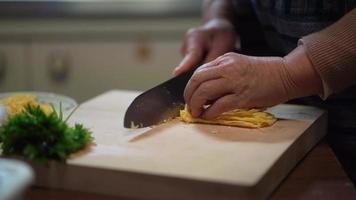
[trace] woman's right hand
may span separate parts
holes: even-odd
[[[181,50],[181,52],[184,57],[180,64],[175,69],[173,74],[178,75],[184,72],[188,71],[193,68],[197,68],[201,64],[211,61],[220,56],[226,53],[234,50],[237,36],[234,26],[228,20],[220,18],[211,20],[199,27],[188,30],[185,37]]]

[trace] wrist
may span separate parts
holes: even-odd
[[[299,46],[283,58],[285,71],[285,76],[284,76],[286,80],[284,81],[286,90],[288,90],[289,98],[290,99],[319,94],[323,93],[323,88],[321,79],[319,75],[313,66],[307,55],[305,50],[303,46]]]

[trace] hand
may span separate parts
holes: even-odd
[[[294,98],[319,93],[322,89],[321,81],[304,52],[302,48],[298,48],[285,58],[279,57],[257,57],[247,56],[235,53],[228,53],[222,56],[213,61],[203,65],[196,70],[186,87],[184,93],[184,97],[193,117],[200,117],[204,119],[214,119],[222,113],[228,111],[238,108],[258,108],[272,106]],[[203,107],[210,104],[208,108]]]
[[[187,33],[184,40],[181,50],[181,52],[184,57],[179,66],[175,68],[174,73],[176,75],[178,75],[189,70],[198,66],[199,64],[211,61],[212,60],[223,54],[234,50],[237,36],[233,25],[227,20],[223,19],[213,19],[201,27],[190,29]]]
[[[246,108],[271,106],[289,100],[288,92],[284,86],[284,62],[282,58],[278,57],[252,57],[234,53],[228,53],[198,68],[188,83],[184,93],[184,97],[193,116],[208,119],[216,118],[221,113],[237,108]],[[209,108],[204,109],[204,105],[212,103]]]

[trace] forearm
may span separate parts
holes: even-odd
[[[356,83],[356,9],[354,9],[347,14],[334,24],[319,32],[303,37],[300,41],[301,46],[304,48],[307,55],[315,69],[321,78],[323,83],[324,92],[324,98],[331,94],[339,91]]]

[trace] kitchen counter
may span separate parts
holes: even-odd
[[[352,183],[346,175],[328,144],[324,141],[322,141],[303,159],[272,194],[270,199],[277,200],[290,199],[311,200],[320,199],[324,200],[341,199],[345,200],[352,199],[356,196],[356,190]],[[28,190],[24,199],[29,200],[41,200],[56,199],[77,200],[81,199],[92,200],[112,200],[117,198],[101,195],[78,192],[48,189],[33,187]],[[129,198],[122,197],[121,200],[129,200]]]
[[[332,150],[325,140],[323,140],[313,149],[307,155],[286,178],[272,195],[270,199],[277,200],[287,199],[314,200],[320,199],[324,200],[341,199],[345,200],[352,199],[356,196],[356,190],[351,181],[347,176]]]

